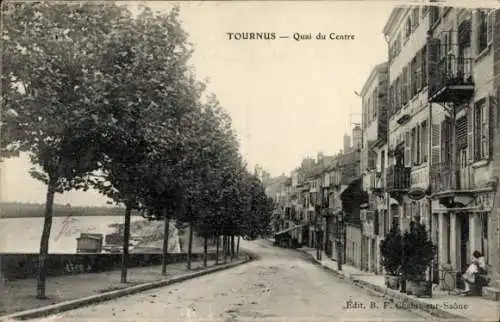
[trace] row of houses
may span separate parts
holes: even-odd
[[[411,221],[418,221],[425,224],[438,250],[432,273],[435,282],[439,281],[439,271],[444,264],[451,265],[455,272],[464,272],[474,250],[480,250],[485,256],[494,286],[500,286],[500,237],[499,214],[500,198],[496,197],[500,165],[499,106],[496,102],[500,95],[500,10],[484,8],[477,9],[439,6],[406,6],[393,9],[383,30],[388,50],[387,60],[374,67],[361,90],[362,124],[354,127],[351,141],[349,136],[344,137],[344,149],[334,156],[319,155],[317,159],[305,159],[291,175],[274,181],[268,191],[276,201],[275,231],[290,236],[288,240],[299,245],[315,246],[316,236],[322,236],[321,244],[328,256],[335,260],[341,255],[344,261],[365,270],[383,274],[380,264],[379,243],[393,225],[407,230]]]

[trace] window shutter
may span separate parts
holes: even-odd
[[[405,143],[404,157],[405,167],[411,167],[411,161],[412,163],[411,156],[411,138],[410,131],[406,131],[405,134]]]
[[[489,156],[491,161],[493,159],[494,147],[494,139],[496,131],[495,124],[498,115],[494,115],[496,114],[495,104],[496,100],[494,96],[488,96],[489,112],[490,117],[489,119],[490,121],[489,126],[490,124],[489,131]]]
[[[484,158],[489,159],[491,155],[490,151],[491,147],[491,135],[490,135],[492,119],[492,115],[490,105],[491,100],[490,96],[488,96],[484,105],[483,113],[488,116],[487,117],[487,121],[488,120],[485,124],[484,132],[485,140],[486,138],[487,142],[485,145]]]
[[[435,38],[431,38],[428,40],[427,53],[427,82],[429,86],[429,96],[433,95],[434,89],[438,82],[437,65],[439,59],[440,43],[439,39]]]
[[[421,51],[418,51],[416,58],[416,82],[416,89],[418,93],[422,88],[423,87],[422,80],[422,58]]]
[[[470,163],[474,162],[474,110],[474,106],[468,106],[467,109],[468,114],[467,117],[467,143],[468,155],[468,159]]]
[[[495,10],[490,10],[488,14],[487,15],[487,44],[489,44],[493,42],[493,27],[494,21],[493,17]]]
[[[440,158],[441,154],[441,139],[440,135],[441,130],[439,124],[431,124],[431,156],[430,161],[432,166],[437,165],[441,162]]]
[[[421,149],[423,145],[422,146],[421,137],[421,126],[419,125],[417,125],[416,136],[416,152],[417,154],[416,163],[419,164],[421,163]]]

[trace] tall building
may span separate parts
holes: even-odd
[[[394,9],[384,29],[389,46],[390,109],[389,114],[389,167],[387,173],[387,189],[398,204],[389,209],[402,229],[407,229],[410,221],[420,221],[428,226],[433,241],[438,247],[438,253],[432,273],[435,282],[439,282],[439,271],[444,264],[449,264],[455,272],[465,271],[474,250],[482,251],[494,276],[498,276],[498,240],[493,240],[492,225],[495,219],[492,213],[496,182],[492,180],[494,131],[498,124],[496,98],[498,89],[494,88],[494,49],[498,46],[493,38],[495,21],[493,10],[434,6],[408,6]],[[458,276],[454,286],[460,286]]]
[[[343,151],[346,153],[350,152],[351,148],[351,137],[346,133],[343,138]]]
[[[386,164],[387,143],[388,77],[388,63],[381,63],[374,67],[363,87],[360,94],[362,98],[362,127],[358,130],[363,136],[363,145],[361,151],[361,169],[363,190],[367,193],[369,202],[368,207],[361,210],[361,218],[363,226],[362,248],[363,260],[363,268],[371,272],[382,273],[380,265],[379,243],[390,228],[387,207],[387,198],[383,190]]]

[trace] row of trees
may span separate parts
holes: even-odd
[[[205,96],[205,84],[198,81],[188,63],[193,47],[187,42],[188,36],[182,27],[177,6],[167,13],[154,13],[149,7],[141,7],[135,16],[125,7],[114,4],[70,3],[8,3],[3,10],[3,48],[1,148],[3,158],[27,152],[34,166],[30,174],[47,185],[45,217],[40,249],[37,297],[45,298],[45,262],[47,258],[55,194],[75,189],[96,189],[125,208],[122,282],[126,282],[130,217],[133,210],[142,211],[149,220],[165,220],[164,263],[162,271],[166,274],[166,266],[169,220],[173,218],[190,226],[190,241],[194,230],[205,237],[251,235],[262,234],[268,227],[272,203],[266,196],[260,180],[248,172],[239,152],[238,141],[231,127],[231,121],[214,95]],[[225,250],[229,246],[228,238],[224,238]]]

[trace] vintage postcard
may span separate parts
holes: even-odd
[[[500,6],[498,1],[102,1],[6,1],[1,3],[0,228],[0,321],[303,321],[500,321]]]

